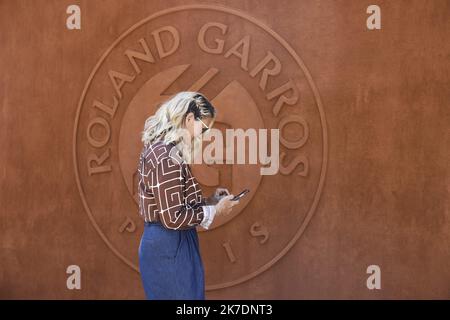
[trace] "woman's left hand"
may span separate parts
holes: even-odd
[[[214,205],[218,203],[221,198],[226,196],[230,194],[230,192],[225,188],[217,188],[212,196],[208,198],[209,202],[208,204]]]

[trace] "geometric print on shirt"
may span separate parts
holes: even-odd
[[[192,228],[202,223],[205,217],[204,207],[205,201],[199,184],[192,174],[190,166],[182,159],[179,151],[173,143],[167,144],[161,141],[151,144],[144,144],[141,152],[138,169],[139,179],[138,187],[139,195],[139,215],[147,222],[160,221],[167,229],[182,230]]]

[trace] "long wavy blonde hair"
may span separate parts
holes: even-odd
[[[210,126],[215,122],[216,110],[204,95],[194,91],[182,91],[172,96],[167,100],[161,104],[155,114],[147,118],[142,133],[141,141],[145,144],[153,144],[162,140],[165,144],[174,143],[184,160],[189,163],[192,163],[196,152],[201,149],[201,136],[188,141],[185,137],[185,120],[188,113],[191,111],[196,119],[200,118],[211,117],[212,119]]]

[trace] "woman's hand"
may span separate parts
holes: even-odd
[[[232,207],[233,207],[239,203],[239,200],[235,201],[231,200],[234,196],[235,195],[228,195],[221,198],[216,205],[216,216],[221,215],[227,215],[232,211]]]
[[[206,204],[211,205],[216,205],[219,201],[219,200],[225,196],[229,195],[231,193],[225,188],[217,188],[212,196],[206,199]]]

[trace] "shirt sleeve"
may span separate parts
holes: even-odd
[[[205,213],[202,205],[191,206],[186,200],[185,171],[182,164],[170,157],[165,157],[157,164],[153,173],[154,177],[151,189],[154,196],[161,222],[167,229],[182,230],[188,229],[199,225],[205,219]]]

